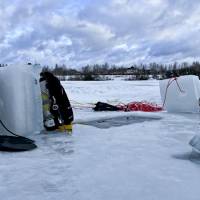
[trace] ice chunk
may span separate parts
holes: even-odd
[[[193,148],[196,152],[200,153],[200,135],[195,135],[190,141],[189,143]]]
[[[35,65],[26,65],[22,66],[15,65],[2,68],[0,68],[0,114],[1,112],[0,119],[6,124],[7,128],[19,134],[26,135],[35,133],[41,131],[42,127],[42,107],[40,90],[39,81],[39,75],[40,67]]]
[[[185,76],[181,76],[176,79],[177,80],[170,79],[162,80],[158,83],[160,83],[160,92],[163,103],[164,101],[164,106],[167,111],[172,112],[187,112],[198,113],[200,110],[199,99],[200,101],[200,84],[198,76],[191,75],[187,75]]]

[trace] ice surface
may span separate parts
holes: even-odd
[[[158,113],[144,113],[138,112],[134,114],[141,115],[162,117],[161,120],[146,121],[125,126],[113,127],[106,129],[100,129],[89,125],[74,124],[73,135],[66,135],[62,133],[55,133],[35,135],[33,137],[40,148],[30,152],[18,153],[1,153],[0,160],[0,193],[3,200],[33,200],[37,199],[46,200],[64,199],[77,200],[152,200],[199,200],[200,194],[199,186],[200,178],[200,172],[199,157],[192,152],[188,142],[195,134],[199,133],[199,124],[200,118],[199,114],[176,114],[164,112]],[[75,112],[76,121],[103,118],[109,116],[119,116],[120,112],[94,112],[89,108],[85,108],[84,105],[98,101],[114,102],[113,103],[147,100],[152,102],[161,103],[158,81],[131,81],[85,82],[63,82],[69,97],[76,107]]]

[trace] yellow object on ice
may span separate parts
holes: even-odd
[[[62,132],[64,132],[71,133],[72,131],[72,123],[67,125],[62,125],[58,127],[58,130]]]

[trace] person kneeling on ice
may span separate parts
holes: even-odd
[[[40,72],[40,83],[41,91],[42,95],[43,109],[44,127],[48,130],[54,130],[58,129],[60,131],[65,131],[70,132],[72,131],[73,111],[66,93],[58,78],[53,75],[52,73],[44,71],[46,72]]]

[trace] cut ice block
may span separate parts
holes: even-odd
[[[200,100],[200,82],[198,76],[191,75],[187,75],[185,76],[181,76],[177,78],[177,81],[172,81],[173,79],[169,80],[171,79],[162,80],[159,82],[160,86],[160,91],[161,97],[163,102],[165,102],[164,106],[167,111],[170,112],[187,112],[196,113],[200,112],[200,104],[199,106]],[[169,85],[170,81],[172,83]]]
[[[39,76],[35,69],[37,67],[29,64],[25,66],[9,66],[0,68],[0,118],[6,126],[10,130],[18,134],[25,135],[33,134],[41,131],[42,127],[42,107],[40,90],[39,81]]]

